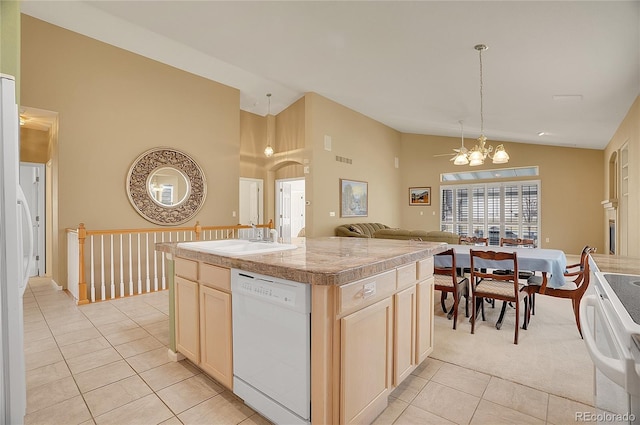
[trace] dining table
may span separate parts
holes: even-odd
[[[562,250],[518,247],[506,247],[479,245],[461,245],[449,244],[448,248],[454,248],[456,267],[462,269],[470,269],[470,250],[474,250],[516,253],[519,271],[529,271],[542,274],[542,284],[538,293],[544,294],[545,288],[558,288],[566,284],[564,276],[567,265],[566,255]],[[482,259],[475,257],[473,266],[483,269],[504,269],[505,263],[501,262]],[[451,267],[451,256],[441,256],[435,255],[434,260],[435,267]],[[507,303],[504,302],[496,324],[496,328],[500,329],[504,316]],[[526,318],[522,329],[527,329],[527,322]]]
[[[461,245],[449,244],[448,247],[454,249],[456,265],[459,268],[470,268],[470,250],[490,251],[516,253],[519,271],[529,271],[542,273],[543,281],[542,287],[558,288],[565,285],[564,274],[566,270],[567,262],[566,255],[562,250],[537,248],[489,246],[481,245],[476,246],[472,245]],[[476,267],[490,269],[504,269],[504,263],[490,261],[477,258],[475,262]],[[444,257],[435,256],[434,261],[435,265],[439,267],[451,267],[449,257],[443,256]]]

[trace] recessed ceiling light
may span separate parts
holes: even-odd
[[[538,132],[537,135],[539,136],[543,136],[547,134],[546,132],[542,131],[540,132]]]
[[[582,101],[583,97],[584,96],[580,95],[575,94],[573,95],[553,95],[553,100],[556,101]]]

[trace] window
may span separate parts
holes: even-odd
[[[533,239],[537,247],[540,226],[539,215],[540,181],[531,182],[511,182],[487,184],[461,185],[441,186],[441,230],[453,232],[463,236],[489,237],[489,245],[499,245],[500,237]]]

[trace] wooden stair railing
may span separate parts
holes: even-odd
[[[154,245],[159,242],[176,242],[244,238],[250,237],[249,232],[255,231],[252,225],[202,226],[197,222],[193,227],[98,230],[87,230],[84,223],[80,223],[77,229],[66,229],[68,242],[68,270],[77,269],[78,277],[68,271],[68,289],[77,299],[77,304],[85,304],[99,300],[113,299],[166,289],[166,280],[164,262],[164,257],[161,252],[156,252]],[[273,229],[274,225],[271,219],[268,223],[255,225],[256,229]],[[76,254],[73,246],[77,236],[77,259],[72,258]],[[89,270],[89,278],[87,282],[87,270]],[[95,252],[96,245],[100,253]],[[99,286],[95,285],[98,279]]]

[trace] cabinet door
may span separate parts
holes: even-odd
[[[417,356],[416,347],[416,286],[414,285],[394,295],[395,306],[394,317],[394,352],[393,385],[397,386],[415,369]]]
[[[196,364],[199,364],[199,303],[198,284],[175,275],[175,306],[176,328],[176,340],[177,350]]]
[[[232,352],[231,294],[202,285],[200,289],[200,329],[201,357],[200,368],[231,390],[233,379]]]
[[[392,296],[381,301],[340,319],[341,343],[341,396],[340,423],[371,423],[387,405],[388,392],[391,386],[391,372],[393,329],[393,313]]]
[[[417,364],[420,364],[433,350],[433,321],[434,307],[433,303],[434,285],[434,277],[419,282],[416,286],[417,290],[416,338],[417,358]]]

